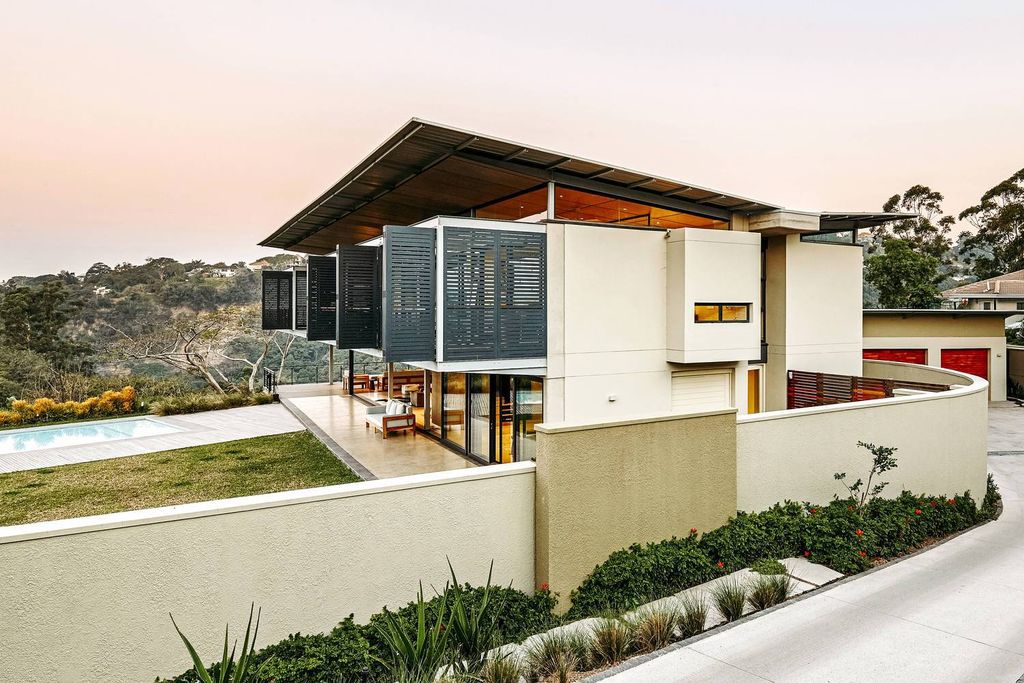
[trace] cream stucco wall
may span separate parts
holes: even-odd
[[[907,379],[968,385],[951,391],[744,416],[737,418],[737,494],[739,510],[758,511],[784,499],[826,502],[845,491],[832,475],[843,471],[855,478],[868,474],[871,455],[856,445],[858,440],[897,448],[898,467],[883,478],[890,483],[884,494],[894,496],[904,489],[923,494],[957,494],[969,489],[978,504],[985,493],[987,444],[987,383],[962,374],[917,366],[902,366]],[[878,363],[869,363],[869,372],[885,372]],[[889,377],[897,373],[896,367],[889,367]]]
[[[537,528],[536,581],[549,583],[552,589],[560,593],[563,607],[571,591],[612,552],[635,543],[658,541],[675,536],[685,536],[691,527],[706,530],[722,525],[736,509],[735,412],[730,410],[686,415],[660,415],[632,421],[538,426],[537,471]]]
[[[761,238],[757,233],[696,229],[670,231],[667,240],[667,355],[669,362],[700,363],[749,360],[759,357],[761,334],[760,278]],[[744,303],[750,305],[750,321],[746,323],[707,324],[694,322],[694,306],[699,303]]]
[[[251,600],[263,608],[258,644],[274,643],[293,632],[325,632],[350,613],[362,621],[385,605],[397,606],[414,599],[419,582],[442,586],[448,577],[447,555],[464,581],[483,583],[493,558],[496,581],[529,590],[534,586],[534,464],[520,463],[110,515],[0,529],[0,581],[3,603],[0,619],[0,679],[14,681],[144,681],[185,671],[191,663],[167,616],[169,611],[208,661],[219,651],[225,623],[231,622],[233,637],[244,623]]]
[[[769,356],[766,371],[766,409],[780,410],[786,407],[786,374],[788,369],[854,375],[860,371],[862,350],[862,281],[863,251],[855,247],[801,241],[798,234],[769,238],[766,260],[766,328]]]

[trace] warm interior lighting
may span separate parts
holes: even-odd
[[[728,229],[729,225],[727,221],[702,217],[675,210],[568,188],[560,188],[555,203],[555,217],[559,219],[588,222],[597,222],[624,225],[634,227],[657,227],[665,229],[691,228]]]

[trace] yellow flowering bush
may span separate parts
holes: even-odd
[[[112,416],[134,413],[138,407],[138,396],[134,387],[127,386],[117,391],[107,391],[97,397],[92,397],[80,402],[70,401],[60,402],[44,397],[31,402],[20,400],[12,401],[10,410],[0,411],[0,427],[68,419]]]

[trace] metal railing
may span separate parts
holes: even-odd
[[[277,373],[269,368],[264,368],[263,373],[263,387],[266,392],[273,394],[277,393],[278,382]]]

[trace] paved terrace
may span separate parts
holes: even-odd
[[[935,548],[849,580],[758,618],[724,629],[634,667],[602,678],[611,683],[698,681],[1017,681],[1024,671],[1024,409],[1010,404],[994,404],[990,413],[989,467],[1001,489],[1005,510],[998,520],[966,533]]]
[[[181,431],[175,433],[21,452],[0,455],[0,472],[10,472],[131,456],[161,451],[277,434],[303,430],[303,425],[281,405],[270,404],[183,415],[151,418],[176,427]],[[68,427],[81,427],[91,423],[70,423]]]
[[[365,425],[366,404],[343,393],[340,384],[288,385],[278,387],[282,402],[315,434],[358,474],[365,479],[393,477],[475,467],[475,463],[441,446],[435,439],[408,430],[394,433],[386,440]]]

